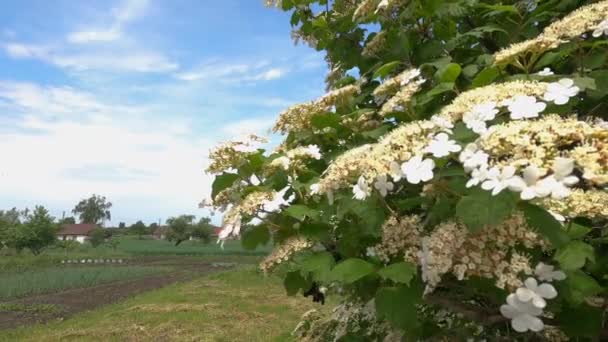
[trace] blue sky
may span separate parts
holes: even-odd
[[[70,211],[78,200],[94,193],[107,196],[114,203],[112,224],[142,219],[148,223],[183,213],[204,214],[196,205],[209,194],[211,177],[203,173],[209,149],[222,140],[252,132],[265,133],[282,109],[292,104],[311,99],[321,94],[326,67],[321,54],[306,46],[294,46],[290,37],[289,14],[263,7],[263,1],[249,0],[202,1],[198,0],[129,0],[95,1],[56,0],[50,6],[47,0],[3,0],[0,15],[0,208],[46,205],[57,216]]]

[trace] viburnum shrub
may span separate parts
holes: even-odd
[[[311,310],[293,333],[306,340],[514,340],[608,339],[605,315],[608,304],[608,243],[606,222],[608,217],[608,122],[604,121],[608,113],[608,1],[550,0],[546,1],[438,0],[287,0],[266,2],[292,14],[293,37],[326,54],[328,93],[320,98],[288,108],[280,114],[273,130],[286,138],[270,151],[262,148],[266,140],[255,136],[226,143],[213,150],[208,171],[216,175],[209,205],[224,212],[222,239],[240,236],[246,249],[273,241],[275,250],[260,264],[263,271],[282,275],[288,295],[301,293],[319,302],[334,294],[339,304],[328,317]]]

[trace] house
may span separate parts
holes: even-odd
[[[153,238],[159,240],[165,240],[167,236],[168,230],[169,232],[169,227],[167,226],[158,226],[153,233]]]
[[[96,229],[100,227],[96,224],[64,224],[61,228],[57,234],[58,240],[68,241],[73,240],[82,243],[89,240],[91,232]]]

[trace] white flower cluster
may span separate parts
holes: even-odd
[[[390,176],[393,182],[390,181],[387,175],[379,175],[374,182],[374,187],[382,196],[386,196],[389,192],[394,190],[394,182],[397,182],[404,178],[411,184],[417,184],[431,180],[434,176],[435,161],[430,158],[426,158],[422,155],[418,155],[413,157],[401,164],[395,161],[391,162],[391,169]],[[437,158],[447,157],[452,153],[461,151],[462,147],[456,143],[456,141],[450,139],[447,133],[441,132],[433,137],[429,144],[423,151]],[[353,186],[353,198],[363,200],[371,194],[372,189],[363,176],[358,179],[357,184]]]
[[[548,265],[540,262],[535,269],[535,274],[540,281],[547,281],[539,285],[537,279],[530,277],[524,281],[524,287],[518,288],[515,292],[508,295],[506,299],[507,304],[501,306],[500,311],[503,316],[511,320],[511,326],[515,331],[520,332],[532,331],[537,332],[543,330],[544,326],[543,321],[539,318],[543,313],[543,309],[547,306],[546,299],[554,299],[558,294],[554,286],[548,283],[554,280],[563,280],[567,277],[564,272],[558,270],[554,270],[554,266]]]
[[[286,156],[282,156],[277,158],[273,160],[272,164],[277,165],[284,169],[284,170],[288,170],[292,163],[293,159],[305,157],[311,158],[319,161],[322,157],[319,147],[316,145],[309,145],[307,146],[290,151],[288,151]]]
[[[574,160],[567,158],[556,158],[552,169],[553,173],[546,177],[536,165],[530,165],[524,169],[521,176],[515,174],[519,171],[513,166],[508,165],[501,168],[497,166],[489,167],[488,163],[489,155],[478,147],[476,143],[469,143],[460,154],[459,159],[466,171],[472,175],[466,186],[471,187],[479,185],[485,190],[492,191],[492,195],[496,195],[508,188],[512,191],[518,192],[523,200],[528,200],[550,196],[555,199],[563,199],[570,194],[570,188],[580,180],[572,174],[574,167]],[[547,105],[543,102],[538,102],[536,98],[532,96],[519,95],[513,98],[501,102],[501,106],[506,106],[512,120],[530,119],[538,117],[540,112],[544,111]],[[463,115],[463,121],[468,128],[481,135],[488,135],[492,133],[492,128],[487,128],[487,122],[495,119],[499,112],[494,101],[474,106],[472,110]],[[547,101],[560,105],[567,103],[570,98],[576,96],[580,90],[570,79],[562,79],[557,82],[549,84],[543,98]]]
[[[487,122],[494,120],[500,111],[497,107],[507,107],[512,120],[530,119],[538,117],[540,112],[544,111],[548,105],[543,102],[539,102],[534,96],[519,95],[513,98],[503,101],[499,104],[492,102],[487,102],[474,106],[471,111],[464,114],[462,119],[468,128],[481,135],[490,133],[487,126]],[[557,82],[549,84],[543,98],[546,102],[552,102],[558,105],[566,104],[570,98],[576,96],[580,90],[571,79],[562,79]],[[553,74],[550,69],[547,68],[538,74],[546,76]]]

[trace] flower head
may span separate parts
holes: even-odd
[[[536,279],[532,277],[528,277],[524,282],[524,287],[521,287],[516,290],[516,295],[518,300],[524,303],[530,302],[535,308],[543,309],[546,305],[545,299],[551,299],[557,297],[557,292],[552,285],[547,283],[543,283],[539,285]]]
[[[523,170],[523,177],[515,176],[511,181],[509,185],[509,189],[513,191],[520,192],[521,199],[526,200],[530,200],[537,197],[547,197],[550,193],[547,189],[543,187],[538,184],[541,177],[543,175],[540,169],[533,165],[531,165]]]
[[[390,190],[391,192],[394,188],[394,184],[391,182],[387,180],[387,176],[385,175],[379,175],[377,178],[375,184],[374,182],[374,187],[378,190],[383,197],[385,197]]]
[[[371,190],[364,177],[360,176],[357,183],[353,188],[353,198],[360,200],[363,200],[371,194]]]
[[[481,134],[485,133],[487,129],[486,121],[494,120],[496,115],[499,111],[496,108],[496,102],[488,102],[476,105],[468,112],[464,113],[462,119],[468,128],[472,130],[476,133]]]
[[[469,172],[476,168],[486,167],[488,164],[489,155],[482,150],[480,150],[478,145],[474,143],[471,143],[464,147],[466,148],[459,154],[459,161],[462,162],[464,167],[467,172]]]
[[[430,153],[434,156],[438,158],[448,156],[450,153],[462,151],[462,147],[456,143],[456,141],[450,139],[446,133],[438,133],[434,138],[429,144],[425,151]]]
[[[482,183],[482,188],[485,190],[492,190],[492,195],[496,195],[509,186],[513,180],[515,173],[516,169],[512,166],[506,166],[501,170],[497,167],[492,167],[488,172],[488,179]]]
[[[542,102],[537,102],[536,98],[531,96],[526,96],[520,95],[512,99],[508,105],[508,109],[511,113],[510,117],[514,120],[533,118],[538,117],[540,112],[546,109],[546,104]]]
[[[607,35],[608,37],[608,19],[606,19],[602,21],[592,33],[593,37],[597,38],[601,36],[602,35]]]
[[[540,261],[536,267],[534,272],[538,279],[542,281],[550,282],[554,280],[562,280],[566,279],[566,274],[562,271],[558,270],[554,270],[554,266],[545,264]]]
[[[525,332],[529,330],[537,332],[542,330],[544,327],[542,320],[538,316],[542,315],[542,310],[532,305],[532,304],[520,301],[515,294],[511,294],[506,298],[507,304],[501,306],[500,309],[501,314],[505,317],[511,319],[511,325],[516,332]]]
[[[433,177],[433,170],[435,166],[435,162],[431,159],[422,159],[422,156],[415,156],[406,162],[402,164],[402,170],[405,175],[408,182],[412,184],[419,184],[421,181],[424,182],[431,180]]]
[[[567,79],[562,79],[557,82],[551,83],[547,86],[547,90],[543,97],[545,101],[553,102],[558,105],[562,105],[567,103],[571,97],[576,96],[580,90],[579,87],[575,86],[573,80],[565,78]]]
[[[390,174],[394,182],[396,182],[400,181],[403,177],[404,175],[401,169],[401,167],[398,162],[393,161],[390,165]]]

